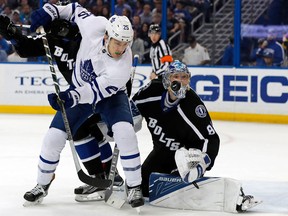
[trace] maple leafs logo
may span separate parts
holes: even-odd
[[[89,60],[81,61],[80,66],[80,76],[83,81],[88,82],[92,82],[96,77],[95,73],[94,72],[92,64],[91,59]]]

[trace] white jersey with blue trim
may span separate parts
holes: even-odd
[[[95,16],[77,3],[73,3],[66,6],[58,6],[49,4],[45,4],[43,8],[51,17],[66,19],[75,22],[78,26],[82,36],[82,40],[78,51],[73,74],[72,81],[80,95],[79,103],[84,103],[95,104],[104,98],[106,98],[114,94],[120,90],[125,90],[126,86],[125,86],[130,77],[132,62],[132,55],[131,48],[128,46],[122,56],[116,59],[108,55],[104,45],[104,37],[108,21],[105,17],[99,16]]]

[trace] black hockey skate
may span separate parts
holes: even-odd
[[[117,169],[116,168],[115,175],[113,185],[113,190],[120,190],[120,187],[124,184],[124,180],[123,179],[119,174]],[[107,177],[108,179],[108,176]]]
[[[242,188],[241,189],[241,195],[239,195],[243,197],[241,204],[236,206],[236,208],[237,212],[242,213],[240,212],[245,212],[249,209],[254,207],[260,204],[261,203],[263,202],[261,201],[259,201],[255,200],[253,196],[251,195],[245,195]]]
[[[86,184],[74,189],[75,199],[75,200],[79,202],[98,201],[103,200],[105,197],[105,192],[106,188],[100,188],[92,186]],[[113,190],[118,191],[124,190],[124,189],[120,187],[123,185],[124,181],[117,171],[116,170],[113,186]],[[94,177],[103,179],[106,178],[104,174],[103,172],[103,174],[99,174]]]
[[[51,184],[55,177],[55,173],[52,178],[52,179],[48,185],[43,185],[37,184],[33,189],[29,191],[24,194],[24,199],[27,201],[22,205],[27,206],[41,204],[43,200],[43,198],[47,196],[48,195],[48,191]]]
[[[127,200],[129,204],[130,204],[132,208],[136,208],[140,207],[144,205],[144,200],[141,187],[139,184],[139,186],[131,187],[127,186]]]

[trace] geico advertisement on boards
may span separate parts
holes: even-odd
[[[251,69],[235,69],[231,68],[227,69],[219,68],[190,68],[192,75],[190,85],[196,91],[207,106],[209,110],[216,112],[226,112],[272,114],[283,114],[288,115],[288,70]]]
[[[209,111],[218,112],[260,113],[288,115],[288,70],[258,69],[211,68],[189,67],[191,74],[191,80],[190,85],[196,91],[207,106]],[[48,64],[0,64],[0,86],[1,92],[0,105],[33,105],[37,106],[49,105],[47,99],[47,94],[55,91],[54,84]],[[151,70],[151,66],[138,66],[134,77],[132,94],[135,94],[138,90],[149,82],[149,77]],[[62,92],[68,88],[67,83],[55,66],[57,78]]]

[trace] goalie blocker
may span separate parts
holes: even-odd
[[[184,183],[180,176],[177,176],[169,174],[153,173],[150,175],[149,188],[149,201],[151,205],[162,207],[177,209],[193,210],[216,211],[233,212],[231,213],[243,212],[261,203],[261,202],[254,200],[253,196],[245,196],[242,190],[241,183],[235,179],[214,177],[205,177],[197,179],[194,183]],[[199,189],[194,187],[198,185]]]

